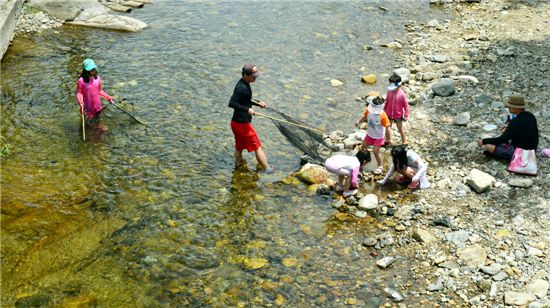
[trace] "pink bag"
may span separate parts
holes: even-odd
[[[537,175],[538,168],[537,167],[536,155],[534,150],[527,150],[520,148],[516,148],[514,152],[513,157],[507,169],[508,171],[521,174],[530,175]]]

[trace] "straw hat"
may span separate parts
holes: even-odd
[[[504,102],[504,104],[505,106],[510,108],[525,109],[526,105],[526,102],[522,95],[518,94],[512,94],[508,100],[509,101]]]

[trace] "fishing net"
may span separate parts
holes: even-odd
[[[329,151],[334,150],[323,139],[323,132],[309,126],[305,123],[289,116],[279,111],[270,108],[269,110],[283,120],[283,122],[275,118],[271,118],[271,120],[285,138],[296,148],[300,150],[316,161],[320,163],[324,162],[325,159],[322,150]]]

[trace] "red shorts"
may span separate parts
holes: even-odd
[[[364,139],[364,142],[369,145],[371,145],[377,147],[381,147],[383,146],[385,142],[385,138],[375,139],[367,135],[366,135]]]
[[[251,123],[242,123],[231,121],[231,126],[235,139],[235,146],[236,150],[240,151],[241,150],[246,149],[250,152],[256,151],[261,145],[260,141]]]

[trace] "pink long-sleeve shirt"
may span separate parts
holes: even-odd
[[[389,91],[387,92],[384,110],[390,119],[401,119],[409,117],[409,104],[406,98],[405,94],[401,88],[396,91]]]
[[[100,96],[110,101],[112,100],[111,96],[102,90],[101,78],[98,75],[95,80],[92,76],[89,83],[84,82],[82,77],[78,79],[77,86],[77,100],[79,104],[83,104],[85,113],[88,118],[95,118],[99,113],[102,109],[102,105],[100,100]]]

